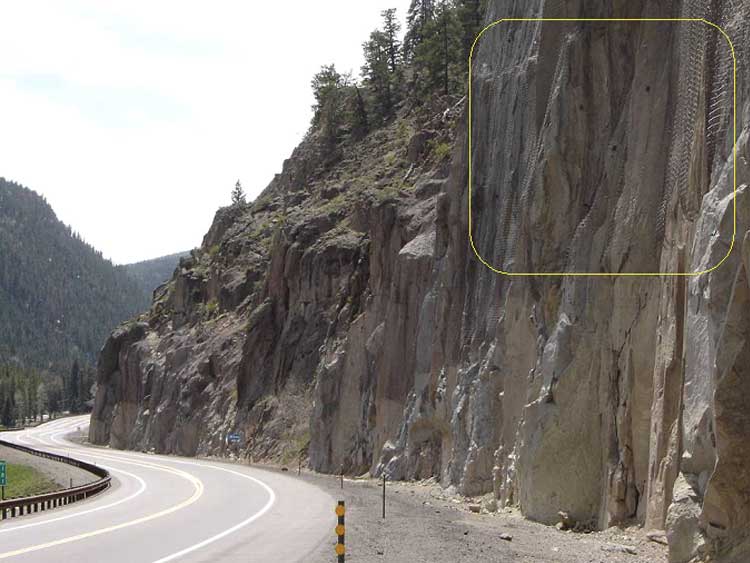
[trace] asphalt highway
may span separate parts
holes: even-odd
[[[81,446],[64,438],[78,427],[88,426],[88,416],[53,421],[32,429],[0,433],[0,438],[42,450],[65,454],[106,467],[113,476],[113,485],[108,491],[69,506],[0,522],[0,561],[49,562],[165,563],[169,561],[192,562],[284,562],[307,561],[322,542],[334,542],[335,500],[327,493],[290,475],[234,464]]]

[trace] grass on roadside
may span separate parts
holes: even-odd
[[[29,466],[13,464],[7,464],[7,484],[5,488],[5,498],[10,498],[30,496],[59,490],[60,486],[41,472]]]

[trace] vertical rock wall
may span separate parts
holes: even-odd
[[[473,81],[473,238],[480,257],[500,270],[512,272],[708,272],[692,277],[506,277],[491,271],[477,261],[467,243],[467,151],[465,131],[457,144],[451,176],[437,202],[431,281],[415,301],[368,333],[366,309],[355,341],[375,355],[356,354],[362,363],[347,365],[344,351],[340,376],[327,371],[319,376],[316,400],[335,414],[318,428],[332,440],[312,458],[319,469],[333,470],[341,454],[369,435],[375,452],[370,470],[397,478],[417,478],[433,474],[467,494],[493,493],[503,502],[517,504],[531,518],[554,523],[560,510],[598,527],[635,520],[655,529],[670,526],[675,561],[710,553],[735,561],[748,527],[746,470],[748,429],[742,407],[750,398],[743,386],[748,315],[743,239],[748,228],[746,83],[740,74],[738,85],[737,233],[732,253],[727,256],[733,232],[732,60],[728,43],[717,29],[704,22],[503,22],[485,33],[478,46]],[[745,66],[748,2],[616,2],[612,3],[491,1],[489,17],[706,18],[722,26],[733,39],[740,71]],[[353,372],[365,379],[366,396],[347,386],[345,404],[370,405],[352,426],[354,412],[337,419],[343,408],[328,379],[345,379]],[[411,349],[403,338],[382,339],[406,327],[420,345]],[[384,360],[389,369],[365,374]],[[400,368],[382,358],[396,358]]]

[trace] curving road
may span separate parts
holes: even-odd
[[[322,490],[287,475],[234,464],[87,447],[72,443],[64,437],[76,428],[88,425],[88,415],[54,421],[29,430],[0,433],[2,439],[43,450],[62,453],[106,467],[113,476],[113,486],[109,491],[70,506],[0,522],[0,559],[24,562],[51,562],[164,563],[168,561],[203,562],[281,562],[308,561],[321,542],[332,541],[334,499]]]

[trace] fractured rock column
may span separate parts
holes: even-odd
[[[747,232],[742,247],[743,263],[735,279],[728,312],[717,353],[715,379],[714,408],[717,461],[713,473],[708,482],[703,506],[702,525],[712,542],[713,551],[725,561],[747,561],[750,556],[750,468],[747,461],[750,457],[750,245],[750,232]]]
[[[652,422],[649,467],[646,496],[647,510],[645,523],[647,528],[663,529],[667,510],[671,501],[671,493],[679,468],[679,458],[681,451],[681,404],[683,373],[683,349],[685,308],[685,276],[673,276],[664,281],[660,306],[660,316],[657,340],[656,362],[654,372],[654,396],[652,408]],[[679,247],[674,271],[685,272],[685,249]]]

